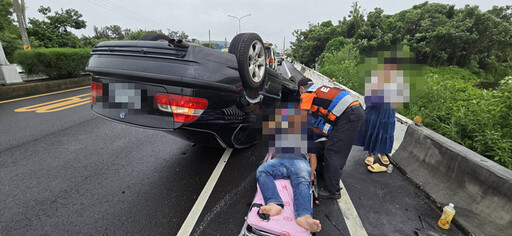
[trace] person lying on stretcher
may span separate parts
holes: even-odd
[[[316,157],[313,143],[311,141],[311,132],[308,132],[308,123],[307,112],[303,110],[292,108],[287,108],[283,109],[275,109],[275,114],[270,115],[268,121],[263,121],[263,133],[269,140],[269,147],[275,147],[274,158],[260,166],[257,171],[257,180],[266,206],[260,207],[259,213],[275,216],[280,214],[284,206],[273,179],[289,179],[293,189],[293,196],[294,200],[293,205],[297,224],[302,227],[311,232],[319,232],[321,229],[320,221],[313,218],[312,201],[312,196],[310,192],[311,186],[310,181],[313,177],[311,169],[316,169]]]

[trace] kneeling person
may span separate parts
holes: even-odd
[[[267,214],[271,216],[275,216],[280,214],[284,206],[273,179],[289,179],[293,189],[294,202],[293,204],[297,224],[302,227],[311,232],[318,232],[322,229],[319,221],[313,218],[313,213],[311,204],[312,196],[310,192],[311,184],[310,180],[311,176],[311,169],[316,168],[316,155],[314,155],[314,145],[308,145],[310,139],[306,133],[307,127],[307,113],[298,109],[275,109],[275,115],[269,116],[269,121],[263,123],[263,132],[269,139],[270,146],[275,148],[274,158],[260,166],[257,171],[257,180],[266,205],[260,208],[260,213]],[[309,153],[310,158],[311,166],[307,159]]]

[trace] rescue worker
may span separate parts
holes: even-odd
[[[319,198],[332,198],[337,199],[341,198],[339,181],[341,177],[341,172],[346,163],[348,157],[360,127],[365,122],[365,113],[359,102],[355,99],[346,91],[339,88],[324,85],[314,84],[310,78],[303,77],[298,83],[301,100],[300,105],[301,109],[309,110],[316,121],[314,125],[317,131],[329,139],[325,143],[324,156],[324,174],[325,184],[324,189],[319,190]]]

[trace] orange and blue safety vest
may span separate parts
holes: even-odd
[[[346,91],[339,88],[323,85],[311,84],[301,96],[301,109],[310,110],[315,120],[314,123],[315,127],[319,128],[322,132],[328,135],[330,132],[338,117],[349,107],[361,104],[356,100]]]

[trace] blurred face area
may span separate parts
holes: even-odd
[[[401,103],[409,101],[409,84],[404,82],[404,71],[398,69],[398,64],[384,64],[379,66],[379,70],[372,70],[370,78],[366,77],[365,90],[365,96],[380,97],[379,101],[386,103]]]
[[[299,109],[292,108],[286,109],[279,109],[274,109],[274,113],[269,115],[269,120],[263,122],[263,135],[288,134],[302,134],[304,130],[302,129],[307,129],[307,111]]]
[[[403,103],[407,103],[411,101],[411,95],[415,96],[423,94],[424,87],[425,69],[424,65],[417,63],[414,54],[410,52],[408,48],[404,46],[398,46],[396,50],[388,51],[377,50],[370,56],[365,57],[364,62],[357,66],[359,78],[364,78],[364,83],[357,83],[358,89],[364,88],[365,102],[372,104],[388,104],[396,106]]]
[[[307,111],[298,109],[298,104],[291,104],[289,105],[294,108],[277,109],[273,110],[273,114],[270,114],[268,121],[263,121],[263,129],[264,139],[268,140],[269,147],[275,147],[275,153],[292,153],[299,154],[307,152]]]

